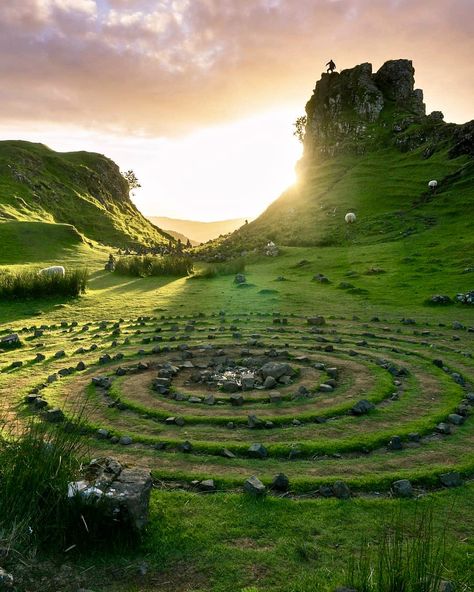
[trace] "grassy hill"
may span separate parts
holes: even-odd
[[[22,233],[31,233],[31,226],[26,226],[24,230],[20,230],[20,223],[55,223],[74,226],[78,234],[102,244],[120,247],[131,247],[141,245],[154,245],[169,241],[171,237],[156,227],[139,212],[129,198],[129,189],[116,164],[103,155],[85,152],[58,153],[41,144],[19,141],[2,141],[0,145],[0,242],[5,242],[13,226],[5,227],[4,222],[17,221],[18,238]],[[51,237],[51,226],[44,226],[42,239]],[[55,241],[60,236],[53,230]]]

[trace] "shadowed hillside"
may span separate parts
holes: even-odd
[[[395,240],[434,229],[433,238],[456,236],[469,231],[467,221],[474,213],[474,196],[472,189],[474,178],[474,121],[461,125],[445,123],[441,111],[426,115],[422,91],[414,88],[414,69],[410,60],[392,60],[383,65],[374,75],[371,64],[366,63],[338,73],[322,74],[306,107],[304,133],[304,156],[298,164],[299,181],[279,198],[257,219],[207,249],[233,253],[262,245],[270,239],[281,245],[332,246],[383,242]],[[348,211],[356,212],[358,222],[350,228],[343,220]],[[428,182],[434,178],[439,182],[435,191],[428,190]]]
[[[56,223],[73,225],[79,233],[102,244],[120,247],[131,247],[139,245],[154,245],[169,241],[171,237],[153,225],[141,214],[130,200],[128,183],[121,174],[117,165],[103,155],[85,152],[58,153],[41,144],[19,141],[2,141],[0,145],[0,238],[7,229],[2,223],[6,221]],[[48,227],[44,227],[44,234],[49,237]]]

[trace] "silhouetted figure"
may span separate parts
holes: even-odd
[[[327,73],[333,73],[336,68],[336,65],[332,59],[326,64],[327,68]]]

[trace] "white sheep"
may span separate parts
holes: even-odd
[[[345,215],[345,221],[346,223],[351,224],[355,222],[356,221],[356,217],[355,213],[351,212],[350,212]]]
[[[438,181],[436,180],[430,180],[428,184],[428,187],[432,190],[436,189],[436,188],[438,185]]]
[[[65,268],[62,266],[52,266],[50,267],[44,268],[39,271],[39,275],[44,275],[49,276],[58,275],[62,277],[65,277]]]

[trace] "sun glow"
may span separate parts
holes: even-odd
[[[85,150],[102,153],[114,160],[122,170],[133,169],[142,185],[135,193],[133,200],[144,214],[207,221],[241,217],[255,218],[284,190],[295,181],[295,165],[301,154],[301,144],[292,136],[293,124],[299,112],[292,108],[283,108],[225,124],[200,129],[189,135],[172,138],[156,138],[126,135],[121,136],[75,128],[47,129],[43,127],[26,131],[3,129],[2,139],[22,139],[45,143],[54,150],[64,151]]]

